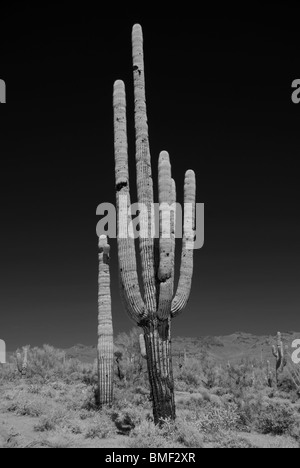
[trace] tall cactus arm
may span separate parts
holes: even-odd
[[[160,243],[159,247],[160,253],[160,260],[158,273],[159,287],[159,298],[158,315],[159,319],[164,320],[168,319],[170,315],[170,310],[173,296],[174,280],[174,242],[175,230],[174,215],[172,211],[173,189],[174,189],[171,174],[171,167],[169,155],[166,151],[160,154],[158,171],[159,183],[160,224]]]
[[[173,224],[171,228],[172,232],[172,253],[174,261],[174,271],[172,281],[173,281],[172,292],[172,297],[174,296],[174,292],[175,272],[175,264],[176,244],[176,228],[177,212],[175,208],[174,216],[172,219]],[[172,205],[176,206],[177,201],[176,188],[176,183],[174,179],[172,179],[172,186],[171,201]]]
[[[196,182],[196,177],[194,171],[187,171],[185,178],[184,195],[184,203],[185,207],[184,220],[184,229],[180,275],[177,292],[172,303],[172,317],[177,317],[180,313],[187,305],[190,295],[192,283],[194,248],[193,250],[195,231]]]
[[[134,25],[132,33],[133,59],[134,83],[135,105],[136,156],[137,185],[138,203],[144,204],[147,208],[147,214],[143,209],[140,216],[140,223],[143,230],[148,232],[148,236],[140,236],[140,250],[142,269],[142,274],[146,306],[151,316],[155,316],[157,306],[155,268],[154,241],[151,235],[152,212],[152,208],[154,201],[152,172],[151,167],[151,159],[149,141],[146,101],[145,86],[144,61],[143,48],[143,33],[140,25]]]
[[[113,103],[114,109],[114,135],[115,157],[115,172],[117,197],[118,229],[118,250],[120,283],[122,296],[126,309],[130,316],[137,324],[146,317],[146,308],[140,292],[137,269],[136,253],[134,239],[128,236],[128,211],[131,205],[129,182],[128,157],[127,125],[126,112],[126,101],[125,86],[122,81],[116,81],[114,85]],[[126,210],[126,214],[122,213],[121,207]]]

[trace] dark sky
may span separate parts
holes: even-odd
[[[184,336],[219,335],[242,331],[258,334],[274,334],[279,330],[300,330],[299,311],[300,296],[299,199],[299,133],[300,107],[291,102],[292,81],[300,78],[299,45],[299,28],[296,15],[286,22],[278,16],[252,19],[242,16],[203,16],[187,18],[97,17],[91,12],[82,13],[81,18],[47,21],[47,12],[36,10],[39,20],[24,21],[21,14],[1,19],[9,27],[1,34],[0,77],[7,83],[7,105],[0,105],[1,203],[0,285],[0,338],[5,339],[9,350],[25,344],[40,345],[46,342],[61,347],[69,347],[76,343],[95,344],[97,331],[97,266],[96,207],[103,202],[115,203],[114,182],[112,87],[115,79],[124,79],[128,96],[128,114],[132,185],[134,180],[133,86],[131,56],[131,27],[139,21],[144,29],[147,100],[152,158],[155,175],[159,151],[169,150],[180,199],[182,195],[184,171],[194,169],[197,174],[197,201],[205,203],[205,247],[195,253],[195,268],[193,289],[189,305],[181,317],[174,321],[173,334]],[[116,333],[129,330],[132,325],[121,305],[118,290],[116,244],[112,241],[112,283],[114,328]]]

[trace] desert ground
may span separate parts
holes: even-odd
[[[9,363],[0,367],[0,448],[217,448],[299,448],[300,434],[300,400],[298,384],[298,369],[292,369],[289,362],[280,374],[277,386],[275,380],[275,364],[271,349],[276,342],[275,337],[260,337],[239,333],[226,337],[188,338],[175,338],[173,342],[173,360],[176,396],[177,422],[166,421],[161,429],[153,424],[150,392],[147,376],[146,362],[141,356],[139,350],[139,332],[135,329],[128,333],[123,333],[115,339],[115,380],[114,403],[111,408],[98,408],[96,348],[78,345],[68,350],[59,350],[47,345],[40,348],[29,348],[27,374],[22,376],[18,369],[15,351],[9,354]],[[285,343],[289,343],[297,334],[289,333],[283,335]],[[271,376],[267,370],[267,360],[271,363]]]

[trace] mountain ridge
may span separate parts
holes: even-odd
[[[185,353],[187,357],[196,359],[202,357],[204,352],[215,361],[219,363],[225,362],[236,363],[246,359],[265,363],[269,360],[274,359],[272,352],[272,346],[276,344],[276,336],[270,335],[255,335],[243,332],[237,332],[230,335],[194,337],[183,337],[177,336],[172,338],[173,353],[174,359]],[[90,346],[79,344],[65,350],[67,357],[78,359],[83,362],[92,362],[96,357],[96,345]],[[300,332],[289,332],[282,332],[282,339],[288,353],[291,354],[293,341],[300,338]]]

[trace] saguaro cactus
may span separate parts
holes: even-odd
[[[284,353],[284,348],[282,340],[282,337],[280,332],[278,332],[277,337],[277,347],[275,346],[272,347],[273,354],[276,359],[276,383],[278,384],[279,379],[278,379],[280,371],[281,373],[286,365],[286,361]]]
[[[184,352],[179,354],[179,359],[178,364],[180,369],[182,369],[185,365],[187,361],[187,353],[185,348],[184,347]]]
[[[99,280],[98,303],[98,375],[99,387],[100,405],[111,405],[113,400],[113,379],[114,355],[113,332],[111,304],[110,273],[109,258],[110,260],[110,247],[106,236],[101,236],[99,239]]]
[[[23,347],[23,357],[22,354],[18,352],[17,355],[17,364],[18,370],[22,377],[25,378],[27,373],[28,363],[28,349],[27,347]]]
[[[271,389],[273,385],[273,379],[272,374],[270,361],[267,361],[267,379],[268,385]]]
[[[130,211],[131,203],[129,181],[127,127],[125,85],[121,80],[114,83],[114,123],[115,145],[115,166],[118,216],[118,252],[120,275],[121,292],[127,311],[136,324],[143,329],[147,356],[148,371],[153,402],[153,409],[155,424],[165,419],[176,419],[175,411],[174,388],[171,353],[171,320],[183,310],[188,302],[191,288],[193,268],[193,251],[195,232],[195,207],[196,187],[195,172],[189,171],[185,174],[184,195],[185,210],[183,243],[180,276],[177,292],[174,296],[175,236],[175,220],[172,216],[170,234],[167,236],[168,225],[165,214],[172,204],[176,203],[176,186],[172,178],[169,154],[165,151],[160,154],[158,167],[159,177],[158,181],[160,210],[159,231],[159,243],[153,240],[153,207],[154,199],[146,104],[142,29],[140,25],[134,25],[132,34],[135,107],[136,155],[137,189],[139,207],[147,207],[147,210],[140,209],[139,221],[141,226],[148,226],[148,236],[141,236],[139,240],[142,278],[142,292],[139,285],[134,238],[128,235],[128,224],[131,220],[131,215],[124,219],[124,208]]]

